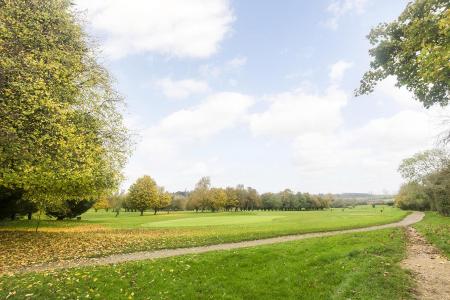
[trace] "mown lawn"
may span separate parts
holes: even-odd
[[[361,206],[353,209],[335,209],[331,211],[301,212],[259,212],[205,213],[183,212],[177,213],[139,216],[139,213],[122,213],[117,219],[112,212],[89,212],[83,215],[83,221],[45,221],[39,232],[35,233],[32,226],[33,221],[21,220],[13,222],[4,222],[0,234],[0,273],[11,272],[23,266],[42,262],[68,259],[78,257],[93,257],[116,253],[169,248],[186,247],[263,238],[291,234],[353,228],[393,222],[405,217],[406,212],[390,207],[384,207],[384,212],[380,212],[380,207]]]
[[[441,215],[436,212],[426,212],[424,219],[420,222],[414,225],[414,226],[420,233],[426,237],[426,239],[440,249],[450,260],[450,217],[445,217]]]
[[[156,216],[151,212],[147,212],[141,217],[138,212],[121,212],[119,216],[115,218],[115,213],[102,210],[97,211],[91,210],[82,215],[82,221],[70,220],[63,221],[49,220],[43,220],[40,226],[41,230],[60,228],[68,228],[84,226],[119,229],[154,229],[191,227],[204,228],[208,230],[221,227],[242,229],[242,225],[263,229],[276,230],[289,230],[305,232],[341,228],[359,227],[367,225],[389,223],[405,217],[406,212],[392,207],[384,206],[358,206],[353,208],[325,210],[321,211],[268,211],[203,213],[190,211],[184,212],[159,212]],[[18,220],[14,221],[0,221],[0,229],[34,230],[37,221]]]
[[[19,299],[148,299],[405,299],[410,298],[409,292],[412,282],[407,273],[396,264],[405,256],[405,241],[404,232],[400,229],[388,229],[371,232],[343,235],[228,251],[219,251],[197,255],[189,255],[157,260],[127,263],[110,266],[81,268],[41,274],[34,273],[0,277],[0,298]]]

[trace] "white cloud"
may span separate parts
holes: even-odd
[[[242,94],[229,92],[222,92],[209,95],[203,102],[196,106],[171,113],[155,125],[141,131],[141,138],[135,151],[136,163],[128,166],[126,172],[129,183],[143,174],[153,174],[167,181],[173,180],[175,174],[190,174],[189,179],[190,185],[198,178],[194,174],[201,176],[216,174],[221,168],[215,160],[206,159],[206,161],[200,161],[196,159],[188,158],[190,151],[223,131],[234,127],[243,122],[248,109],[253,105],[253,98]],[[210,168],[211,164],[215,167]]]
[[[77,0],[78,8],[87,9],[87,16],[94,31],[104,38],[104,51],[113,58],[119,58],[127,55],[151,52],[182,57],[208,57],[217,51],[220,43],[229,32],[234,16],[228,0],[192,0],[188,1],[168,0],[163,1],[153,0],[136,0],[132,1],[120,0]]]
[[[172,189],[191,188],[200,176],[210,175],[223,184],[242,182],[253,185],[262,191],[287,185],[294,189],[313,192],[343,192],[347,191],[380,192],[385,189],[394,192],[402,181],[397,171],[397,166],[402,159],[422,150],[432,147],[441,128],[436,116],[448,113],[448,109],[434,108],[427,110],[414,102],[410,93],[394,86],[395,81],[389,78],[379,85],[369,99],[357,99],[363,101],[374,99],[361,109],[352,107],[349,94],[339,85],[349,64],[337,62],[330,70],[328,87],[319,93],[306,87],[267,96],[257,105],[259,112],[249,112],[254,103],[253,98],[239,93],[213,93],[197,105],[171,113],[156,124],[144,130],[135,155],[134,164],[129,165],[126,173],[132,181],[143,174],[153,174],[158,181]],[[349,111],[368,117],[361,125],[352,127],[345,119]],[[245,156],[234,158],[227,157],[235,145],[245,148],[255,159]],[[241,145],[238,132],[243,126],[247,126],[256,139],[248,139]],[[376,98],[389,109],[383,110],[383,115],[372,115],[369,110],[376,107]],[[280,175],[275,181],[267,173]],[[236,134],[237,140],[230,140],[229,134]],[[224,153],[219,150],[224,146],[230,147]],[[230,164],[235,159],[236,165]]]
[[[340,60],[331,66],[330,69],[329,77],[332,82],[336,83],[341,81],[346,71],[353,66],[353,63],[342,60]]]
[[[303,188],[318,192],[369,191],[380,192],[385,188],[393,191],[399,186],[401,179],[397,172],[397,167],[400,161],[416,152],[432,147],[440,130],[441,123],[436,121],[436,116],[442,115],[445,110],[438,107],[428,110],[414,103],[412,96],[407,90],[395,88],[392,77],[381,83],[372,97],[384,99],[385,105],[396,108],[388,116],[369,118],[362,126],[350,128],[345,126],[344,109],[350,106],[349,97],[339,84],[345,72],[352,64],[340,61],[330,67],[330,83],[327,89],[322,93],[309,92],[303,88],[267,97],[269,105],[264,111],[250,115],[248,121],[252,133],[257,136],[265,136],[274,139],[284,138],[290,147],[293,166],[297,171],[298,180]]]
[[[302,135],[296,138],[293,143],[293,161],[299,172],[299,180],[309,189],[317,191],[335,191],[342,192],[346,191],[379,192],[386,188],[393,192],[397,189],[401,181],[397,168],[401,160],[419,151],[432,147],[434,143],[434,129],[432,119],[425,112],[403,111],[386,118],[378,118],[371,121],[360,128],[346,130],[340,129],[331,134],[314,133]]]
[[[342,17],[350,13],[360,14],[364,13],[366,7],[368,3],[368,0],[334,0],[328,5],[327,10],[332,16],[325,22],[325,26],[329,27],[330,29],[337,30],[339,22]]]
[[[212,94],[202,103],[195,107],[175,112],[164,118],[156,128],[159,134],[170,137],[175,137],[178,139],[189,139],[206,138],[224,129],[232,127],[238,123],[245,114],[248,108],[252,105],[253,101],[250,97],[238,93],[226,92]]]
[[[249,119],[251,131],[256,135],[285,136],[297,136],[306,133],[317,132],[322,133],[333,132],[342,124],[341,109],[348,102],[348,97],[341,89],[330,86],[323,95],[313,93],[309,93],[301,89],[283,93],[269,97],[270,106],[266,111],[259,113],[252,114]]]
[[[313,133],[326,134],[333,132],[340,127],[343,121],[341,111],[348,101],[348,96],[339,86],[339,82],[346,71],[352,64],[341,60],[331,66],[331,70],[329,76],[332,82],[329,86],[323,93],[311,92],[305,87],[299,88],[295,90],[274,95],[267,97],[270,104],[268,109],[260,113],[252,114],[249,118],[250,130],[256,135],[287,136],[296,136]]]
[[[204,81],[192,79],[185,79],[176,81],[169,78],[165,78],[156,81],[156,85],[160,88],[166,97],[176,99],[181,99],[186,98],[194,94],[203,93],[208,92],[209,88],[208,84]]]
[[[397,168],[401,160],[419,151],[434,147],[439,134],[444,128],[439,116],[448,114],[448,110],[437,107],[427,110],[420,106],[415,104],[411,94],[405,90],[396,88],[392,79],[387,79],[376,88],[373,97],[384,99],[385,105],[392,107],[398,104],[398,110],[388,116],[369,119],[364,125],[354,128],[337,127],[333,132],[310,132],[298,135],[293,142],[293,161],[299,170],[300,178],[307,187],[320,191],[325,185],[332,191],[343,191],[342,186],[346,187],[346,191],[381,192],[384,187],[393,192],[397,189],[401,181]]]

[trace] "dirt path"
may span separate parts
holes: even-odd
[[[415,292],[418,299],[440,299],[438,300],[450,299],[450,262],[447,258],[442,256],[436,248],[431,245],[412,227],[408,227],[407,230],[408,239],[407,254],[407,258],[402,262],[402,266],[410,271],[414,274],[417,284]]]
[[[53,262],[33,265],[22,268],[17,272],[40,272],[52,270],[88,266],[93,266],[113,264],[131,261],[135,261],[160,258],[169,257],[187,254],[196,254],[219,250],[227,250],[265,245],[305,239],[319,237],[333,236],[345,233],[351,233],[372,231],[386,228],[405,227],[420,221],[423,218],[424,214],[420,212],[414,212],[398,222],[389,224],[353,229],[324,232],[302,234],[277,237],[264,239],[220,244],[187,248],[167,249],[152,251],[148,251],[120,254],[116,254],[108,256],[96,258],[84,258]]]

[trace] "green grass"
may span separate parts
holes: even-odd
[[[167,220],[163,221],[155,221],[147,223],[141,224],[142,227],[164,228],[183,227],[199,227],[208,226],[231,225],[242,225],[258,223],[268,223],[273,221],[278,218],[284,218],[288,216],[270,215],[237,215],[231,214],[229,215],[219,215],[221,216],[210,215],[202,218],[194,217]]]
[[[156,229],[189,228],[199,230],[223,229],[232,231],[236,229],[240,230],[255,229],[262,232],[267,231],[276,231],[282,234],[307,232],[360,227],[388,223],[402,219],[407,213],[393,207],[384,207],[383,213],[380,212],[380,206],[373,208],[369,206],[359,206],[352,209],[337,209],[321,211],[286,212],[282,211],[274,212],[263,211],[245,212],[196,213],[192,212],[161,213],[154,215],[149,212],[141,216],[135,212],[123,212],[116,218],[114,213],[102,211],[95,212],[91,210],[82,215],[82,221],[71,220],[65,221],[44,220],[41,225],[42,228],[53,228],[57,227],[68,228],[83,225],[98,225],[109,228],[120,229],[147,229],[152,230]],[[35,221],[18,220],[0,222],[0,227],[11,229],[31,229],[36,225]]]
[[[424,219],[420,222],[413,226],[429,241],[437,247],[450,259],[450,217],[446,217],[441,215],[436,212],[426,212]]]
[[[186,212],[153,214],[149,213],[143,216],[138,213],[123,213],[117,219],[112,212],[98,212],[90,211],[83,215],[83,221],[59,221],[45,220],[39,232],[34,232],[34,221],[21,220],[3,223],[4,230],[0,229],[0,254],[0,273],[13,271],[21,266],[40,262],[57,261],[78,257],[95,257],[118,253],[207,245],[256,239],[293,234],[354,228],[394,222],[403,218],[407,212],[391,207],[385,207],[382,214],[379,207],[361,206],[353,209],[337,209],[325,211],[291,212],[236,212],[204,213]]]
[[[111,299],[403,299],[410,298],[409,291],[412,284],[409,275],[396,264],[404,257],[405,249],[404,232],[400,229],[389,229],[371,232],[341,235],[333,237],[321,238],[229,251],[219,251],[197,255],[190,255],[152,261],[126,263],[110,266],[82,268],[42,274],[23,274],[10,277],[0,277],[0,298],[6,298],[9,294],[11,299],[74,299],[78,298]]]

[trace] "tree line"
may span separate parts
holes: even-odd
[[[410,210],[431,210],[436,211],[445,216],[450,216],[450,155],[446,149],[433,149],[417,153],[409,158],[403,160],[399,167],[399,172],[406,181],[401,187],[399,192],[394,201],[399,208]]]
[[[332,195],[314,195],[307,193],[295,193],[289,189],[276,193],[266,193],[260,194],[256,189],[239,184],[235,187],[217,188],[219,187],[211,187],[211,182],[209,177],[204,177],[199,180],[192,191],[188,191],[172,193],[166,192],[163,187],[158,187],[153,179],[149,176],[143,176],[130,186],[128,193],[118,193],[101,199],[92,207],[96,210],[101,209],[109,210],[110,208],[118,214],[121,208],[127,211],[137,211],[142,215],[144,211],[152,209],[155,215],[157,211],[164,210],[168,212],[179,210],[189,210],[198,212],[239,211],[268,210],[298,211],[300,210],[322,210],[330,207],[334,204],[334,199]],[[342,203],[338,201],[336,204],[340,207]]]

